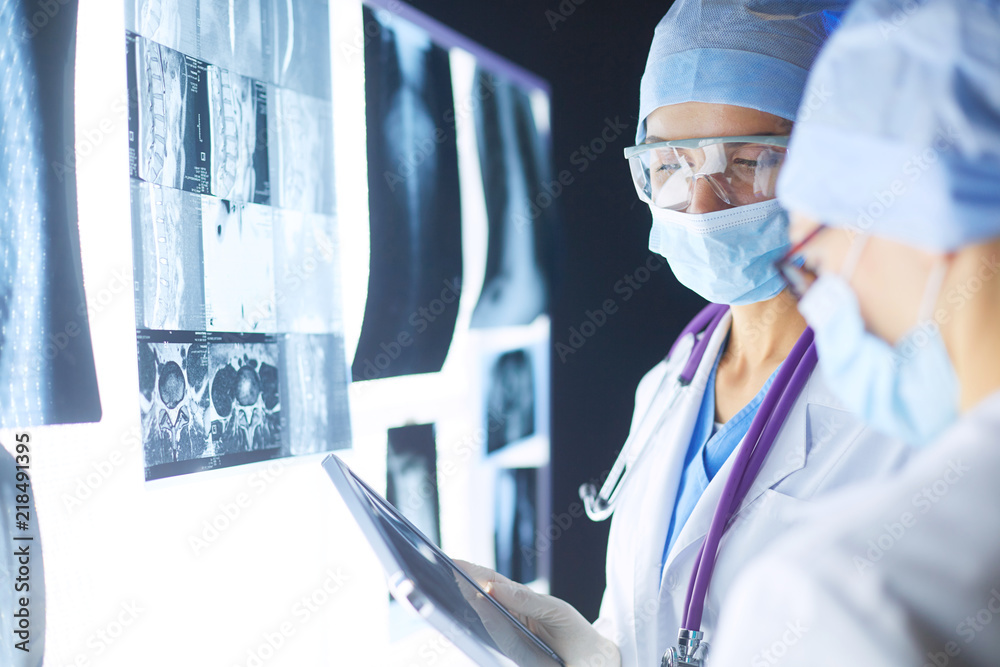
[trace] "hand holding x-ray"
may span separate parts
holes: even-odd
[[[512,581],[492,570],[460,560],[453,561],[482,586],[484,590],[512,614],[535,635],[553,649],[565,662],[568,667],[587,666],[620,667],[621,663],[618,647],[602,635],[570,604],[552,596],[536,593],[526,586]],[[496,634],[494,629],[487,625],[487,629],[500,647],[505,648],[511,642],[505,642],[503,637]]]

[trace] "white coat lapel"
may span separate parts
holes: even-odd
[[[741,513],[766,491],[805,465],[807,446],[807,411],[809,382],[793,405],[771,449],[737,513]],[[676,541],[667,559],[664,575],[671,566],[689,547],[696,548],[706,536],[721,496],[722,490],[731,473],[736,453],[746,444],[744,439],[715,476],[696,505]]]
[[[712,336],[694,378],[674,407],[669,418],[665,420],[649,442],[650,456],[642,463],[649,473],[643,475],[647,480],[640,519],[636,529],[644,531],[647,535],[641,542],[642,548],[636,550],[634,572],[635,580],[632,589],[635,593],[633,604],[637,628],[641,625],[639,618],[651,623],[648,611],[643,611],[642,605],[651,598],[655,599],[660,587],[660,569],[667,531],[676,499],[679,481],[708,378],[731,323],[731,314],[727,312]],[[637,641],[642,634],[637,632]]]

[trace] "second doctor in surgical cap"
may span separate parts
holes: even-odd
[[[625,151],[637,193],[653,214],[649,249],[665,257],[678,281],[711,303],[639,385],[631,433],[622,453],[627,472],[615,497],[607,561],[607,585],[596,630],[618,647],[623,666],[657,666],[668,649],[682,650],[679,633],[701,641],[690,662],[699,665],[712,636],[724,594],[747,562],[791,527],[802,504],[857,481],[888,475],[907,457],[906,445],[868,429],[831,394],[815,371],[811,336],[773,263],[789,249],[787,216],[775,198],[775,184],[785,157],[785,147],[813,59],[839,20],[840,2],[677,0],[657,27],[641,83],[638,143]],[[500,580],[493,594],[543,632],[557,652],[571,651],[569,664],[599,664],[583,659],[605,648],[567,605]],[[698,561],[715,565],[701,568],[697,580],[693,574]],[[664,336],[664,354],[672,342]]]
[[[921,450],[895,478],[845,491],[746,570],[724,605],[713,656],[719,665],[969,665],[1000,665],[1000,278],[1000,3],[995,0],[859,0],[818,61],[809,87],[826,92],[826,103],[801,115],[778,193],[793,215],[791,234],[799,246],[780,265],[801,298],[800,308],[816,331],[819,354],[832,389],[876,428],[920,444]]]

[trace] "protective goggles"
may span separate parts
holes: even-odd
[[[774,199],[777,177],[786,155],[789,136],[753,135],[744,136],[700,138],[642,144],[626,148],[624,154],[629,163],[634,184],[641,201],[659,208],[683,211],[690,205],[697,180],[703,177],[718,198],[730,206],[740,206]]]

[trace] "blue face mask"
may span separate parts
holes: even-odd
[[[773,264],[789,247],[787,214],[774,199],[762,202],[705,214],[691,214],[651,206],[653,221],[649,243],[650,250],[666,258],[675,277],[684,285],[710,302],[731,305],[743,305],[771,299],[782,291],[786,285]]]
[[[822,372],[831,389],[846,406],[879,430],[916,446],[926,445],[957,419],[959,388],[958,381],[937,325],[927,315],[926,311],[932,311],[940,286],[943,270],[936,280],[933,276],[928,293],[918,324],[893,347],[867,330],[856,297],[844,276],[825,273],[810,287],[799,304],[800,311],[813,329]]]

